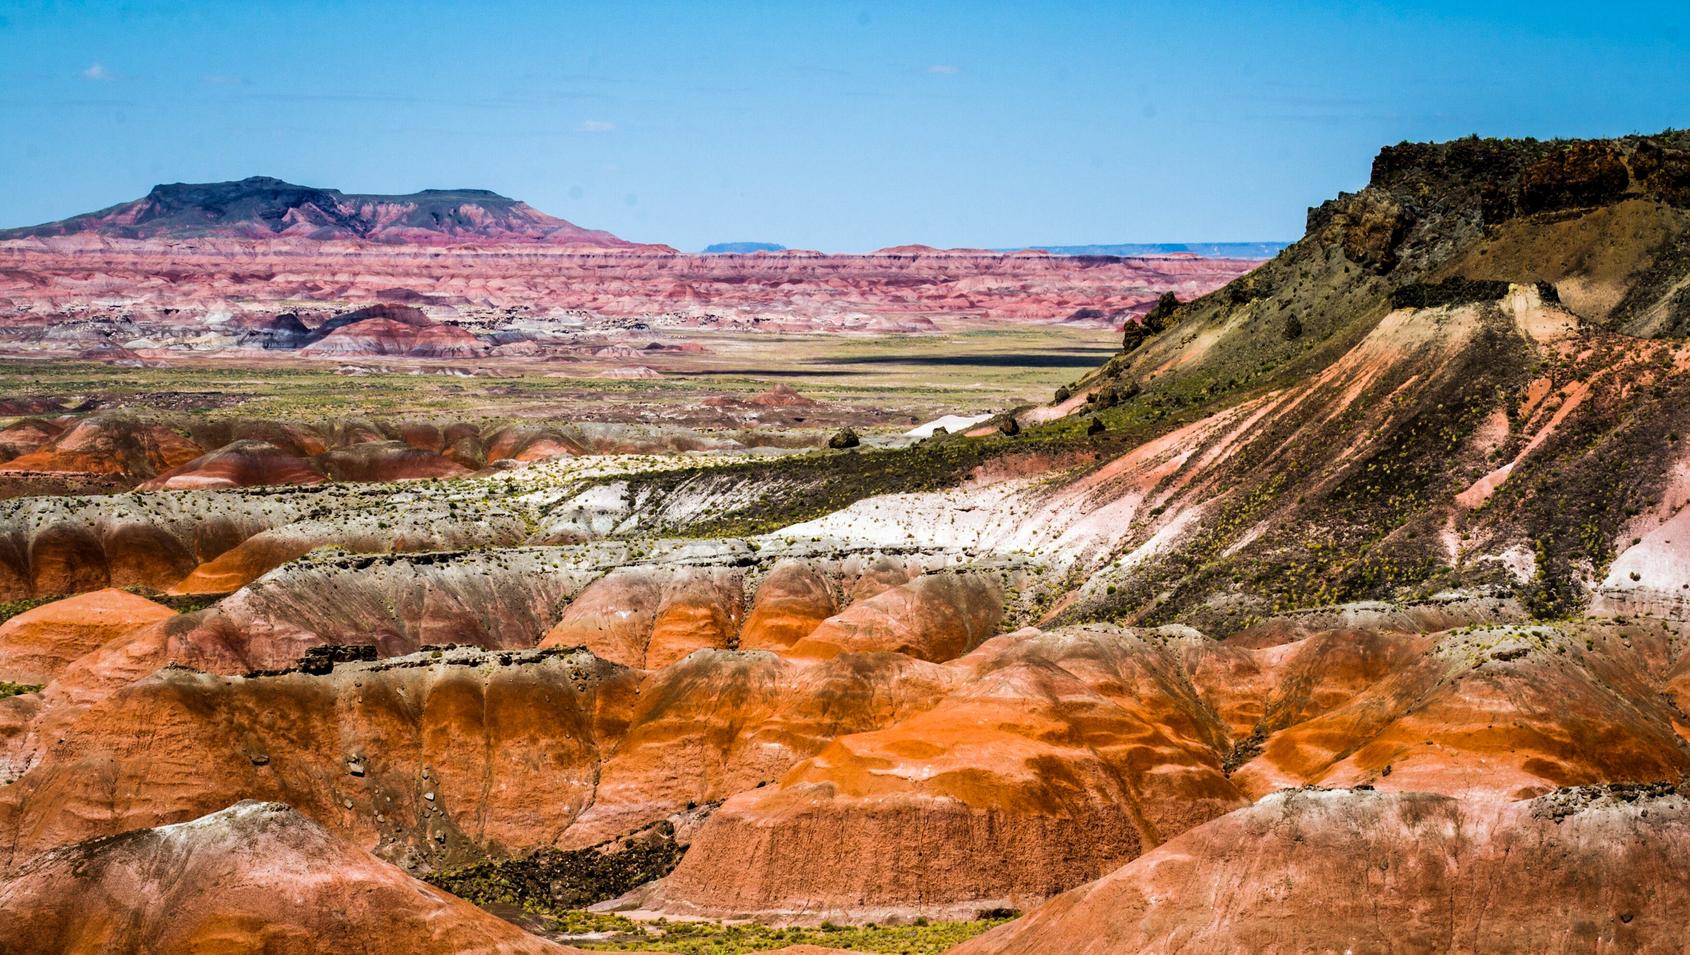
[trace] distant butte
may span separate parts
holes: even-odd
[[[895,245],[867,253],[827,253],[740,242],[710,247],[734,254],[683,253],[664,244],[638,244],[543,213],[520,201],[481,189],[432,189],[405,195],[354,194],[254,176],[236,182],[158,185],[140,199],[42,225],[0,230],[0,329],[16,329],[6,348],[135,366],[157,359],[156,348],[123,349],[122,342],[171,343],[189,332],[214,335],[194,347],[213,351],[235,343],[294,349],[310,344],[307,327],[291,327],[303,302],[355,309],[381,304],[405,304],[449,323],[480,311],[516,309],[545,314],[571,312],[716,327],[726,320],[775,332],[857,327],[870,331],[929,331],[931,316],[1120,326],[1170,292],[1185,301],[1214,290],[1260,264],[1247,258],[1061,256],[1035,250],[942,249],[920,244]],[[368,324],[311,346],[310,355],[357,353],[453,358],[475,357],[510,339],[476,341],[448,323],[424,329]]]
[[[279,237],[400,244],[517,244],[538,243],[625,249],[637,246],[606,231],[585,229],[520,202],[483,189],[429,189],[405,195],[351,194],[334,189],[301,186],[271,177],[256,176],[233,182],[160,184],[140,199],[55,222],[0,231],[0,240],[56,236],[86,235],[128,239],[261,239]]]

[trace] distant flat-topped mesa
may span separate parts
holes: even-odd
[[[135,362],[148,356],[106,346],[137,342],[143,351],[202,333],[218,336],[193,347],[211,351],[224,346],[223,322],[269,324],[309,303],[337,312],[391,303],[422,308],[436,321],[509,320],[512,308],[544,322],[565,313],[715,328],[726,326],[775,331],[858,328],[868,332],[933,331],[932,316],[1115,326],[1147,311],[1166,292],[1186,301],[1218,288],[1259,264],[1258,260],[1180,256],[1074,258],[1027,251],[1011,252],[904,245],[858,254],[763,249],[758,243],[719,247],[734,254],[685,254],[666,244],[637,244],[603,231],[588,230],[487,190],[427,190],[407,195],[363,195],[255,177],[236,182],[158,185],[142,199],[42,225],[0,230],[0,333],[0,353],[25,351]]]
[[[525,203],[482,189],[430,189],[406,195],[347,194],[338,190],[297,185],[276,178],[257,176],[233,182],[160,184],[141,199],[42,225],[0,231],[0,240],[50,236],[79,235],[133,239],[181,239],[204,238],[259,239],[277,237],[386,243],[439,244],[483,244],[540,243],[626,249],[635,245],[605,231],[585,229],[535,209]]]

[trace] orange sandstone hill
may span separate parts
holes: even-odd
[[[1665,954],[1683,949],[1678,915],[1690,901],[1679,874],[1690,827],[1690,801],[1666,787],[1592,787],[1561,790],[1524,802],[1466,802],[1434,794],[1391,795],[1357,790],[1294,790],[1275,794],[1175,840],[1096,882],[1061,896],[1030,916],[952,950],[957,955],[1168,953],[1345,951],[1526,952],[1618,951]]]
[[[67,955],[71,953],[253,951],[302,954],[335,951],[413,953],[422,951],[568,955],[576,950],[545,942],[336,839],[314,822],[287,806],[247,801],[184,823],[69,846],[39,859],[0,888],[0,936],[17,955]]]
[[[122,590],[106,588],[36,607],[0,623],[0,680],[24,684],[44,684],[59,676],[67,664],[128,633],[175,615],[170,608]]]

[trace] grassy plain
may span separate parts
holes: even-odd
[[[209,415],[311,420],[337,416],[649,422],[710,426],[725,417],[700,399],[746,399],[782,383],[825,405],[827,423],[845,419],[863,428],[899,429],[945,414],[981,413],[1048,399],[1055,387],[1073,380],[1111,355],[1117,335],[1106,330],[1056,325],[1016,325],[951,322],[937,334],[855,335],[707,332],[664,334],[666,343],[701,346],[703,350],[654,352],[616,361],[406,360],[359,359],[356,363],[321,360],[171,356],[150,367],[120,367],[85,361],[40,361],[0,358],[0,395],[98,397],[105,408],[117,405],[190,411]],[[647,366],[662,376],[646,379],[603,378],[606,369]]]

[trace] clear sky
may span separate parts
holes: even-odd
[[[828,250],[859,250],[906,242],[985,247],[1103,242],[1292,239],[1301,233],[1306,206],[1364,183],[1371,158],[1382,143],[1469,135],[1598,136],[1690,126],[1690,2],[1194,3],[947,3],[379,2],[0,3],[0,226],[33,224],[139,197],[155,182],[223,180],[261,174],[353,192],[406,192],[425,187],[487,187],[587,226],[692,250],[714,241],[761,240]]]

